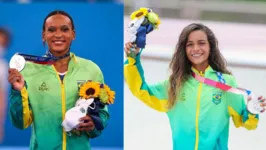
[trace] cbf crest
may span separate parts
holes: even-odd
[[[215,92],[214,94],[213,92],[212,101],[213,103],[217,105],[221,103],[222,93],[223,92]]]

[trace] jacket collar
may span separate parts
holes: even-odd
[[[208,77],[207,78],[212,74],[216,72],[217,71],[213,70],[213,68],[209,65],[205,70],[204,72],[199,71],[197,70],[193,67],[191,67],[191,70],[195,73],[204,77]],[[194,85],[200,81],[197,81],[191,74],[190,78],[189,82],[190,82]]]
[[[213,70],[213,68],[209,65],[205,70],[204,72],[200,71],[199,72],[196,68],[192,67],[191,68],[192,71],[197,74],[203,76],[207,76],[211,73],[215,72],[215,70]]]
[[[76,65],[78,65],[78,60],[75,54],[71,52],[70,55],[70,60],[68,64],[68,69],[67,74],[71,74],[73,71]],[[48,67],[50,71],[55,72],[53,73],[57,73],[54,66],[52,64],[51,66],[49,65],[45,66]]]

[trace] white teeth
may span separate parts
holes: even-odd
[[[193,57],[198,57],[202,55],[203,54],[192,54]]]
[[[60,41],[56,41],[53,43],[58,44],[62,44],[64,42]]]

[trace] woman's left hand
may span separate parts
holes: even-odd
[[[261,112],[261,113],[264,112],[265,112],[266,103],[265,102],[266,98],[262,96],[261,96],[259,97],[258,98],[259,102],[260,100],[260,106],[264,108]]]
[[[78,128],[77,129],[77,130],[82,131],[88,131],[88,132],[92,131],[95,127],[94,123],[90,116],[87,116],[83,117],[79,120],[84,122],[80,123]]]
[[[264,110],[260,111],[261,113],[265,112],[266,108],[266,102],[265,104],[266,98],[262,96],[260,96],[256,99],[259,101],[260,107],[264,108],[262,109]],[[252,98],[250,95],[248,98],[248,101],[251,101],[252,99]]]

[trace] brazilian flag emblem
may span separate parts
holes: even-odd
[[[222,92],[215,92],[217,93],[213,93],[212,100],[213,103],[217,105],[220,103],[221,103]]]

